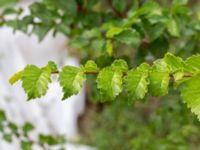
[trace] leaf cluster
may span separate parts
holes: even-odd
[[[13,122],[8,119],[4,110],[0,110],[0,135],[1,135],[3,140],[9,143],[11,143],[15,140],[13,139],[17,139],[21,147],[21,150],[33,150],[33,147],[36,145],[42,148],[43,149],[48,149],[54,146],[62,147],[64,143],[65,145],[66,141],[65,137],[60,135],[58,136],[53,135],[39,134],[37,140],[38,141],[33,140],[30,135],[31,132],[34,131],[35,127],[29,122],[24,123],[22,126],[17,124]]]
[[[200,84],[198,84],[200,81],[200,55],[194,55],[185,60],[170,53],[167,53],[163,59],[159,59],[154,61],[152,65],[146,64],[148,63],[143,63],[137,67],[130,70],[125,60],[120,59],[116,59],[111,65],[100,69],[95,62],[90,60],[84,65],[79,68],[71,66],[64,66],[59,72],[56,66],[53,62],[49,62],[47,66],[40,68],[33,65],[27,65],[23,70],[15,74],[10,80],[11,85],[20,79],[22,81],[22,85],[27,95],[29,100],[32,99],[39,98],[47,93],[48,86],[51,81],[51,74],[58,73],[58,81],[63,90],[63,100],[71,96],[80,92],[83,86],[83,82],[87,80],[87,75],[97,75],[96,79],[97,87],[101,96],[101,101],[107,101],[114,100],[120,93],[125,92],[127,93],[128,101],[130,103],[134,102],[134,101],[143,99],[148,94],[155,96],[162,96],[167,95],[170,83],[175,89],[179,87],[180,91],[185,103],[186,103],[193,113],[200,117],[199,99],[200,95]]]

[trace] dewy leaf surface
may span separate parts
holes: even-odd
[[[78,94],[78,92],[82,89],[83,83],[84,80],[85,82],[86,77],[82,69],[81,67],[81,69],[71,66],[66,66],[62,68],[62,70],[59,75],[59,79],[58,79],[62,88],[63,88],[64,96],[63,95],[63,100],[73,95]]]

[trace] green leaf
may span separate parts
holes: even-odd
[[[108,67],[103,69],[102,69],[99,73],[97,77],[97,86],[100,91],[102,101],[111,100],[113,100],[116,96],[120,94],[122,90],[122,72],[120,71],[115,71]]]
[[[86,5],[88,9],[92,9],[95,5],[97,2],[98,4],[98,0],[88,0],[87,3],[87,5]]]
[[[31,16],[39,18],[41,21],[47,25],[51,23],[53,18],[51,17],[53,16],[51,12],[46,9],[46,7],[43,3],[35,2],[36,3],[32,3],[29,8],[31,12]]]
[[[111,66],[113,70],[119,70],[123,72],[129,71],[128,70],[128,66],[126,61],[122,59],[116,59],[112,64]]]
[[[55,0],[57,1],[53,0],[44,0],[44,2],[49,8],[54,9],[59,9],[63,10],[66,14],[71,16],[75,16],[77,12],[77,4],[75,0]]]
[[[88,60],[84,66],[85,71],[88,72],[98,72],[99,70],[98,66],[97,65],[94,61],[90,60],[89,61]]]
[[[168,53],[167,53],[164,58],[165,63],[167,64],[170,70],[170,72],[174,73],[175,72],[179,71],[183,71],[185,66],[184,61],[183,62],[182,58],[172,55],[174,54]]]
[[[170,76],[169,77],[169,72],[167,71],[161,71],[157,69],[153,68],[149,75],[149,91],[151,95],[156,96],[162,96],[168,93],[168,88]]]
[[[15,74],[9,79],[9,83],[12,85],[16,83],[16,82],[22,78],[24,71],[24,70],[21,71]]]
[[[181,72],[177,72],[173,74],[174,80],[175,82],[182,79],[184,76],[184,72],[180,71]]]
[[[5,129],[4,130],[4,126],[0,121],[0,133],[3,133]]]
[[[32,143],[28,141],[22,141],[20,142],[21,148],[23,150],[32,150]]]
[[[166,71],[170,71],[168,64],[162,59],[159,59],[155,61],[154,60],[152,68],[155,69],[165,72]]]
[[[7,120],[5,112],[2,110],[0,110],[0,123],[1,123]]]
[[[4,133],[3,135],[3,139],[8,142],[11,143],[12,141],[12,134],[8,133]]]
[[[19,0],[8,0],[10,1],[6,0],[0,0],[0,7],[7,7],[15,5]]]
[[[112,57],[113,51],[113,45],[111,40],[107,40],[106,43],[106,51],[110,57],[111,55]]]
[[[59,144],[63,144],[67,141],[66,140],[63,136],[57,136],[55,137],[51,135],[46,135],[40,134],[39,137],[39,142],[42,144],[55,145]]]
[[[187,71],[191,73],[199,73],[200,71],[200,55],[194,55],[190,57],[185,61],[186,67],[186,71]]]
[[[180,36],[180,29],[177,22],[174,18],[170,18],[167,23],[167,29],[169,33],[173,36],[178,37]]]
[[[27,136],[28,133],[34,130],[34,127],[31,123],[27,122],[23,125],[23,127],[22,128],[25,135]]]
[[[28,100],[32,99],[39,98],[47,93],[48,85],[51,81],[51,70],[49,68],[45,68],[41,69],[33,65],[27,65],[24,70],[24,72],[22,78],[22,85],[28,97]]]
[[[148,2],[148,0],[141,8],[137,10],[137,14],[140,15],[160,15],[162,12],[160,7],[158,3],[152,1]]]
[[[114,7],[114,9],[115,7],[117,11],[122,12],[125,10],[127,3],[127,1],[116,0],[112,0],[112,4]]]
[[[188,80],[186,80],[183,84],[182,82],[181,92],[181,96],[182,96],[184,101],[194,114],[196,114],[199,120],[200,120],[200,74],[197,74],[197,75]]]
[[[18,127],[15,123],[11,122],[9,122],[8,126],[12,131],[13,133],[17,133],[18,129]]]
[[[112,38],[116,35],[117,35],[123,31],[125,29],[118,27],[112,27],[107,31],[106,36],[108,38]]]
[[[140,63],[140,66],[136,68],[137,70],[145,73],[148,74],[150,69],[150,65],[146,63],[142,63],[141,65]]]
[[[86,79],[86,77],[84,73],[83,69],[81,69],[71,66],[66,66],[62,68],[62,70],[59,74],[59,79],[58,79],[62,88],[63,88],[64,96],[63,95],[63,100],[75,94],[79,94],[78,93],[82,88],[83,84],[83,81],[87,80]]]
[[[149,67],[147,67],[147,65],[142,64],[144,65],[138,67],[138,68],[134,70],[130,70],[127,74],[124,81],[125,81],[125,86],[127,93],[128,91],[129,102],[137,100],[143,99],[148,90],[148,73]]]
[[[32,32],[36,34],[38,37],[39,42],[41,42],[48,33],[50,31],[51,27],[51,26],[43,24],[37,24],[36,26],[35,24]]]
[[[188,2],[188,0],[173,0],[173,4],[179,4],[186,5]]]
[[[164,33],[165,25],[162,23],[152,24],[148,21],[143,21],[143,27],[145,31],[145,32],[147,35],[150,42],[152,42],[160,37],[162,37],[160,36]]]
[[[57,64],[56,66],[55,62],[51,61],[50,60],[45,68],[48,67],[52,72],[57,70]]]
[[[101,37],[101,32],[99,28],[92,28],[94,29],[87,30],[83,32],[83,38],[88,38]]]
[[[114,37],[116,40],[122,43],[129,45],[133,45],[134,47],[138,47],[141,41],[141,38],[139,33],[134,29],[127,29],[125,30],[124,30]]]

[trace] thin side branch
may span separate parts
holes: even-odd
[[[99,74],[99,71],[95,72],[84,72],[84,74],[88,74],[95,75]],[[193,76],[193,74],[189,73],[185,73],[183,76],[183,77],[188,78]],[[51,72],[53,74],[59,74],[60,71],[58,70]],[[127,74],[127,72],[123,72],[123,75],[126,76]],[[170,77],[173,78],[173,74],[170,74]]]

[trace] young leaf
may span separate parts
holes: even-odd
[[[32,143],[28,141],[22,141],[20,142],[21,148],[23,150],[32,150]]]
[[[199,120],[200,120],[200,74],[197,74],[197,75],[188,80],[186,80],[183,84],[182,82],[181,92],[181,96],[182,96],[184,101],[194,114],[196,114]]]
[[[12,85],[22,78],[24,71],[23,70],[15,74],[9,79],[9,83]]]
[[[169,72],[169,67],[167,63],[162,59],[159,59],[155,61],[154,60],[152,68],[159,69],[157,70],[164,71],[168,70]]]
[[[62,136],[53,137],[52,135],[48,135],[40,134],[39,136],[39,140],[40,144],[46,144],[51,145],[64,144],[66,141],[66,139]]]
[[[133,45],[134,47],[138,47],[139,43],[140,45],[141,38],[139,33],[134,29],[128,29],[124,30],[114,37],[116,40],[122,43],[129,45]]]
[[[191,73],[199,73],[200,71],[200,55],[195,55],[190,57],[185,61],[186,67],[186,71],[190,72]]]
[[[188,2],[188,0],[173,0],[173,4],[186,5]]]
[[[113,45],[111,41],[112,40],[107,40],[106,43],[106,51],[110,57],[111,55],[112,57],[113,51]]]
[[[97,65],[94,61],[90,60],[89,61],[88,60],[84,66],[85,71],[88,72],[95,72],[99,71],[99,69]]]
[[[110,68],[106,68],[102,69],[98,75],[96,82],[97,80],[97,86],[100,91],[101,96],[103,101],[107,100],[111,100],[115,98],[122,90],[122,72],[120,71],[114,71]]]
[[[118,59],[114,61],[111,66],[113,70],[122,70],[120,71],[124,72],[128,71],[128,66],[126,62],[127,61],[125,61],[122,59]]]
[[[0,110],[0,124],[5,121],[7,120],[5,112],[2,110]]]
[[[22,78],[22,85],[28,97],[28,100],[32,99],[39,98],[47,93],[48,85],[51,81],[51,70],[49,68],[45,68],[41,69],[33,65],[27,65],[24,70],[24,72]]]
[[[170,18],[167,23],[167,29],[170,34],[175,37],[179,37],[180,35],[180,29],[177,22],[174,18]]]
[[[63,88],[64,96],[63,95],[63,100],[73,95],[78,94],[78,93],[81,89],[83,85],[83,81],[85,81],[86,77],[82,69],[77,68],[72,66],[67,66],[63,67],[61,72],[59,74],[59,79],[58,79],[62,88]]]
[[[116,0],[112,0],[112,4],[114,8],[115,7],[119,12],[123,12],[126,7],[127,2],[126,1]]]
[[[11,143],[12,141],[12,134],[10,133],[4,133],[3,135],[3,139],[8,142]]]
[[[47,67],[52,71],[56,71],[57,69],[57,64],[56,66],[55,62],[51,61],[49,61],[46,67]]]
[[[117,35],[123,31],[123,28],[115,27],[111,27],[106,34],[107,39],[108,38],[112,38],[116,35]]]
[[[174,56],[173,54],[169,53],[167,53],[164,58],[164,61],[168,66],[170,70],[170,72],[174,73],[175,72],[184,70],[184,65],[185,67],[184,60],[183,62],[182,58]]]
[[[147,93],[148,89],[147,86],[148,88],[148,69],[149,69],[146,65],[142,64],[144,65],[140,66],[135,70],[131,70],[128,72],[126,77],[125,78],[125,87],[128,93],[129,99],[130,100],[139,100],[144,98],[146,93]]]
[[[169,72],[167,71],[161,71],[157,69],[153,68],[149,75],[149,93],[150,91],[151,95],[156,96],[162,96],[168,93],[168,88],[170,76],[169,77]]]
[[[8,126],[12,131],[13,133],[17,133],[18,129],[18,127],[15,123],[11,122],[10,123],[9,121]]]
[[[23,127],[22,128],[25,136],[26,135],[31,131],[34,130],[34,127],[31,123],[27,122],[23,125]]]

